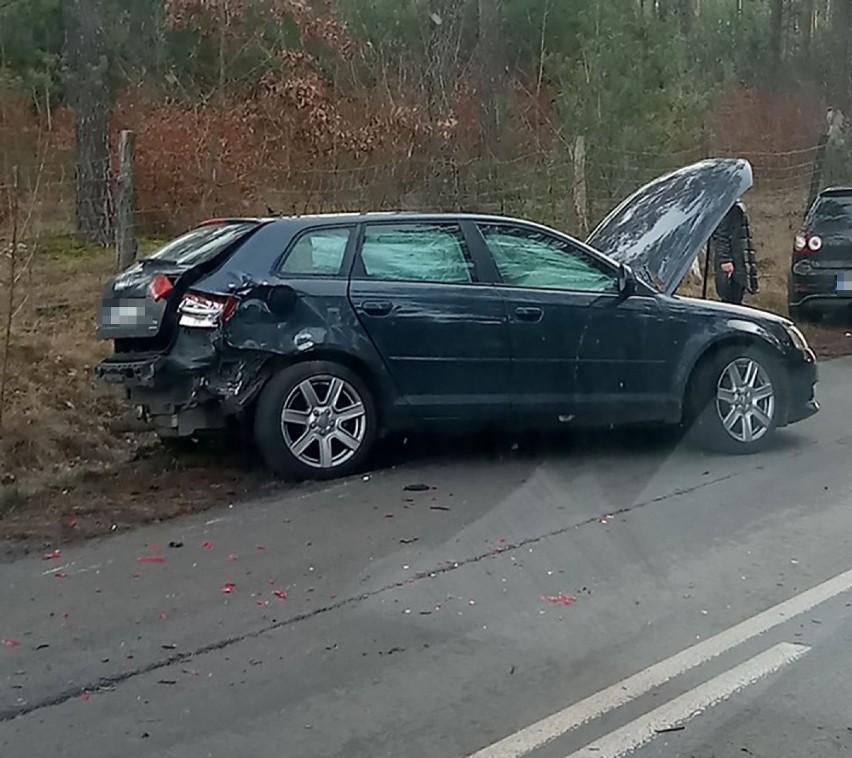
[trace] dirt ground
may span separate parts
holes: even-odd
[[[223,449],[209,446],[182,453],[170,453],[149,434],[133,432],[121,394],[92,380],[92,368],[109,353],[110,346],[94,339],[94,318],[101,291],[113,268],[112,252],[83,247],[65,235],[41,238],[37,247],[20,249],[18,266],[24,273],[18,283],[0,436],[0,540],[41,540],[52,543],[100,534],[219,505],[280,487],[252,459],[236,460]],[[803,211],[803,198],[765,193],[746,198],[758,252],[761,292],[750,304],[783,314],[786,310],[786,272],[792,240]],[[822,359],[852,354],[852,323],[803,327],[813,347]],[[0,267],[0,325],[5,319],[7,272]]]

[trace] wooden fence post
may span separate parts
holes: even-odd
[[[116,264],[118,272],[126,269],[135,261],[138,248],[136,232],[135,208],[134,165],[134,135],[132,131],[125,130],[120,133],[119,154],[118,191],[116,206]]]
[[[584,237],[589,233],[588,203],[587,198],[586,171],[586,149],[584,136],[580,135],[575,138],[573,149],[574,181],[574,206],[576,217],[577,227]]]

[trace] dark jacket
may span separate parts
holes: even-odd
[[[749,273],[747,265],[747,259],[750,243],[747,221],[744,210],[738,202],[731,209],[714,232],[710,239],[710,251],[716,276],[726,276],[720,267],[725,263],[733,263],[734,271],[731,278],[743,287],[749,287]]]

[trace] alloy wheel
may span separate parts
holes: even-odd
[[[742,357],[734,360],[723,370],[717,384],[716,397],[716,410],[723,427],[730,436],[737,441],[746,444],[757,442],[771,430],[776,408],[776,400],[775,391],[768,373],[760,363],[752,358]]]
[[[337,467],[347,462],[358,452],[364,441],[367,428],[366,407],[358,392],[349,382],[333,375],[312,376],[300,382],[285,399],[281,414],[281,428],[285,443],[293,456],[302,463],[313,468],[328,469]]]

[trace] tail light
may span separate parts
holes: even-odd
[[[193,328],[215,328],[229,319],[236,309],[238,302],[237,298],[230,296],[219,296],[188,292],[180,303],[178,310],[180,317],[179,322],[181,326]]]
[[[794,242],[794,251],[801,254],[816,253],[822,248],[823,242],[820,236],[805,233],[797,235]]]
[[[168,296],[168,295],[174,288],[172,281],[166,276],[161,274],[156,276],[150,283],[148,287],[148,295],[156,302]]]

